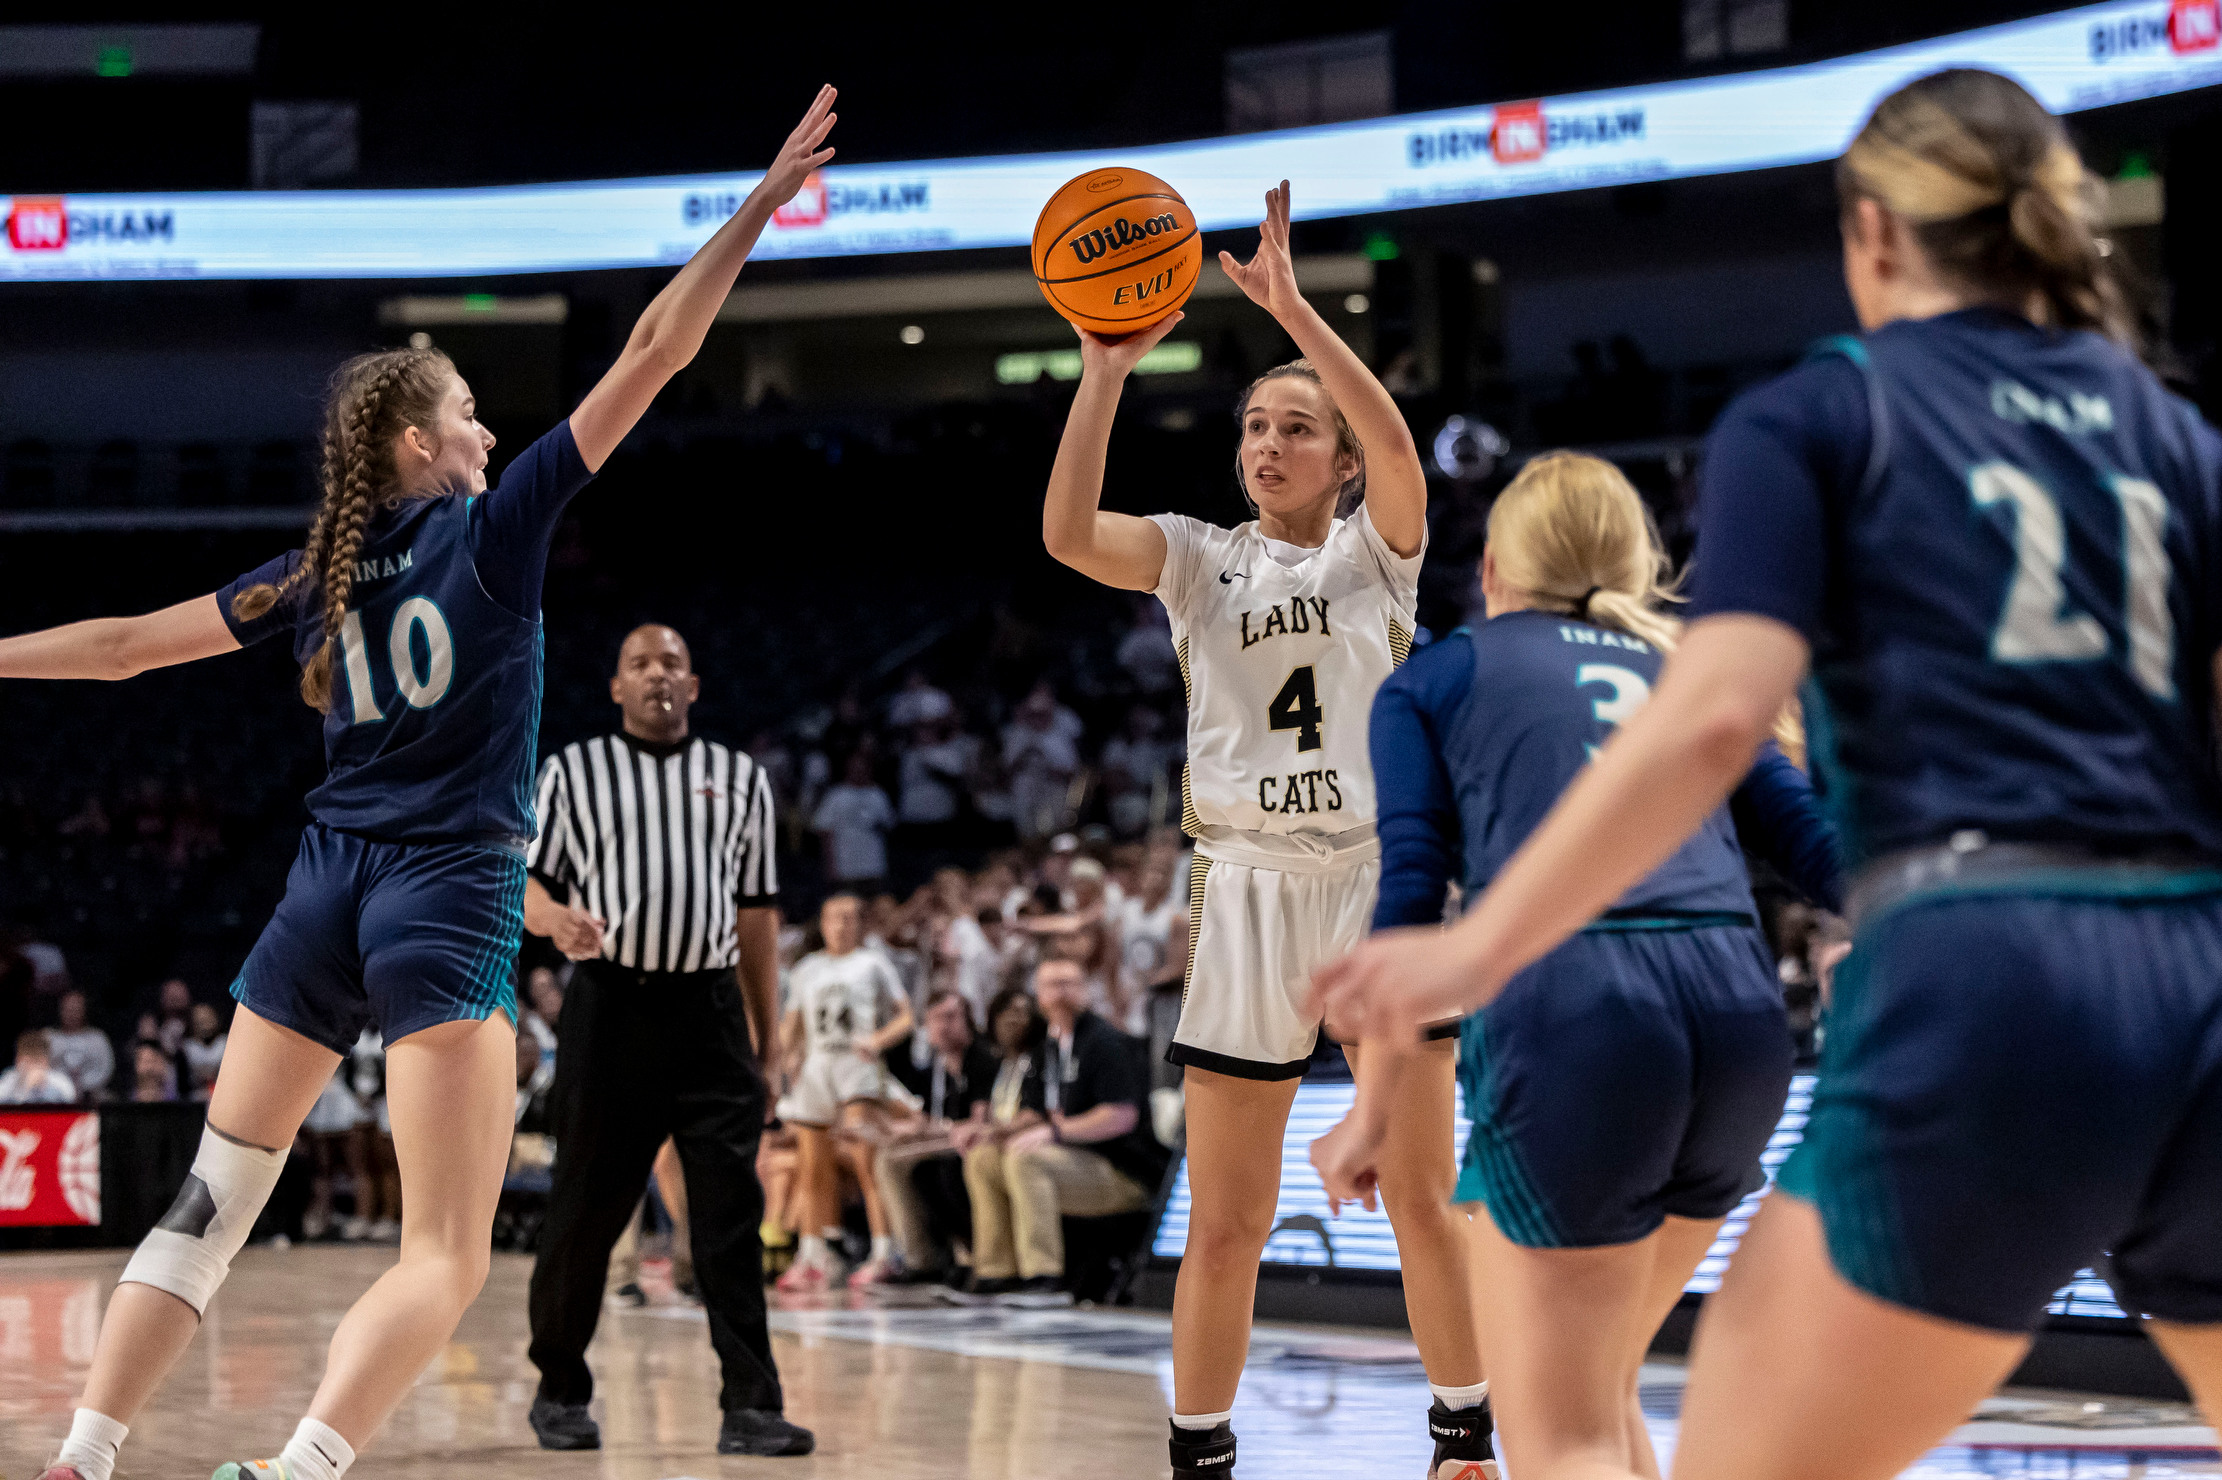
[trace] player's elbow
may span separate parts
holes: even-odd
[[[134,677],[156,664],[146,640],[147,634],[132,619],[119,619],[103,623],[95,636],[92,652],[96,677],[104,680],[118,681]]]
[[[643,371],[667,381],[691,364],[700,343],[679,343],[668,327],[645,317],[637,327],[626,348],[626,357]]]
[[[1044,544],[1048,554],[1061,563],[1078,570],[1090,551],[1091,543],[1087,532],[1073,529],[1059,522],[1045,519],[1043,527]]]

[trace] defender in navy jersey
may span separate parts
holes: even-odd
[[[761,230],[831,152],[832,89],[824,88],[749,199],[651,302],[615,364],[566,421],[524,451],[489,492],[484,473],[493,440],[452,362],[434,349],[399,349],[356,357],[335,374],[326,410],[324,498],[304,546],[213,593],[140,618],[92,621],[0,641],[0,678],[113,678],[220,654],[286,631],[302,664],[301,695],[322,714],[329,776],[307,799],[312,816],[282,902],[239,975],[236,1013],[199,1152],[175,1204],[135,1253],[109,1306],[73,1429],[43,1480],[109,1480],[128,1424],[181,1353],[275,1184],[297,1129],[362,1025],[377,1024],[387,1046],[387,1099],[406,1202],[400,1258],[342,1321],[311,1410],[277,1459],[224,1462],[214,1480],[273,1473],[287,1480],[337,1480],[451,1334],[481,1285],[515,1107],[511,969],[520,938],[541,684],[540,586],[553,527],[563,508],[699,347]],[[807,1453],[810,1436],[772,1411],[750,1411],[744,1425],[754,1453]]]
[[[2210,1417],[2222,1411],[2222,816],[2213,769],[2215,671],[2222,640],[2222,440],[2121,348],[2125,318],[2090,224],[2094,187],[2056,121],[2018,85],[1992,74],[1954,70],[1912,83],[1882,101],[1839,165],[1847,282],[1866,335],[1731,405],[1707,449],[1694,619],[1651,704],[1574,787],[1458,930],[1428,948],[1389,944],[1336,967],[1324,995],[1367,998],[1387,1023],[1487,995],[1675,848],[1729,789],[1770,713],[1806,672],[1817,769],[1863,863],[1847,895],[1856,947],[1836,978],[1819,1085],[1806,1135],[1710,1307],[1687,1397],[1678,1464],[1712,1477],[1799,1474],[1817,1454],[1833,1476],[1896,1475],[2014,1367],[2052,1291],[2098,1256]]]
[[[1517,976],[1491,1005],[1463,1021],[1458,1066],[1472,1129],[1454,1199],[1485,1206],[1472,1222],[1479,1309],[1491,1312],[1492,1400],[1510,1432],[1534,1425],[1518,1463],[1547,1469],[1564,1460],[1528,1373],[1583,1368],[1600,1374],[1594,1389],[1556,1379],[1547,1399],[1643,1433],[1632,1390],[1649,1338],[1736,1204],[1761,1182],[1757,1160],[1780,1117],[1791,1071],[1791,1040],[1782,994],[1759,928],[1738,832],[1818,904],[1839,904],[1840,874],[1832,836],[1799,769],[1769,744],[1730,808],[1717,809],[1692,837],[1587,928]],[[1677,628],[1660,610],[1662,563],[1639,495],[1609,462],[1561,452],[1532,460],[1492,506],[1481,578],[1489,619],[1423,650],[1382,684],[1373,706],[1369,740],[1380,804],[1383,875],[1375,929],[1440,924],[1453,878],[1467,901],[1479,896],[1611,734],[1645,705]],[[1312,1148],[1331,1198],[1368,1193],[1387,1125],[1378,1090],[1361,1082],[1352,1114]],[[1622,1299],[1596,1299],[1607,1267],[1621,1274]],[[1573,1266],[1550,1250],[1582,1250]]]
[[[475,496],[464,486],[388,502],[365,522],[323,725],[329,776],[307,799],[312,818],[281,904],[232,986],[233,995],[258,1015],[344,1054],[367,1024],[378,1023],[388,1043],[426,1026],[501,1012],[514,1019],[512,968],[521,937],[542,671],[539,587],[555,524],[571,498],[590,477],[569,423],[560,423],[511,462],[497,487]],[[218,594],[218,607],[241,647],[289,631],[297,657],[311,665],[325,646],[325,614],[313,599],[322,584],[296,578],[304,553],[297,550],[241,577]],[[259,616],[237,615],[245,592],[283,591]],[[444,356],[426,350],[424,366],[454,378]]]

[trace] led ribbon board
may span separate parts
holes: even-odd
[[[797,258],[1016,246],[1027,241],[1041,202],[1074,174],[1111,163],[1134,165],[1174,182],[1207,230],[1254,225],[1265,185],[1287,176],[1300,220],[1809,163],[1838,155],[1876,100],[1906,80],[1953,64],[2011,74],[2058,114],[2222,83],[2222,0],[2119,0],[1834,60],[1712,78],[1136,149],[826,168],[766,229],[758,256]],[[686,260],[737,207],[760,176],[742,174],[470,189],[10,197],[0,279],[423,278],[671,265]]]
[[[1332,1213],[1322,1184],[1308,1161],[1310,1142],[1336,1125],[1354,1104],[1354,1088],[1350,1083],[1304,1082],[1296,1093],[1282,1147],[1282,1169],[1273,1227],[1261,1258],[1261,1264],[1345,1271],[1391,1272],[1401,1269],[1394,1234],[1385,1213],[1346,1203],[1339,1215]],[[1685,1290],[1702,1296],[1714,1292],[1782,1164],[1803,1138],[1816,1081],[1811,1073],[1793,1076],[1782,1115],[1759,1161],[1766,1182],[1732,1210]],[[2087,1269],[2054,1295],[2046,1308],[2050,1314],[2113,1319],[2125,1318],[2105,1281]],[[1191,1216],[1189,1170],[1183,1159],[1151,1247],[1159,1258],[1179,1259],[1185,1251]],[[1452,1134],[1462,1157],[1471,1130],[1460,1088]]]

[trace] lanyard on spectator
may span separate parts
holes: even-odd
[[[1077,1077],[1077,1057],[1065,1041],[1052,1036],[1044,1046],[1055,1050],[1055,1062],[1051,1065],[1045,1053],[1045,1104],[1052,1115],[1062,1113],[1062,1090],[1064,1085],[1074,1082]]]
[[[992,1110],[997,1123],[1009,1123],[1019,1111],[1026,1060],[1022,1057],[1007,1058],[1000,1067],[992,1092]]]
[[[938,1121],[946,1118],[944,1114],[946,1074],[943,1062],[938,1054],[934,1058],[930,1094],[929,1118]]]

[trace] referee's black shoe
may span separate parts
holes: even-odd
[[[529,1413],[529,1421],[543,1450],[595,1450],[600,1448],[599,1428],[584,1403],[563,1403],[543,1397],[536,1397]]]
[[[717,1446],[717,1453],[777,1457],[809,1455],[814,1449],[814,1436],[811,1431],[788,1422],[780,1413],[757,1409],[739,1409],[725,1412]]]
[[[1185,1429],[1172,1424],[1169,1445],[1172,1472],[1176,1480],[1186,1476],[1205,1476],[1224,1477],[1233,1475],[1237,1444],[1230,1424],[1223,1422],[1208,1430]]]
[[[1429,1480],[1498,1480],[1500,1472],[1493,1448],[1493,1416],[1485,1398],[1482,1403],[1454,1410],[1446,1407],[1439,1399],[1432,1404],[1427,1415],[1430,1435],[1435,1441],[1434,1455],[1427,1474]]]

